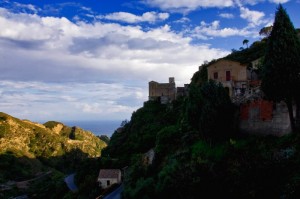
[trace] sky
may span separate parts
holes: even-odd
[[[192,76],[204,62],[223,57],[230,53],[232,49],[240,49],[243,45],[243,39],[249,40],[249,44],[261,39],[258,31],[263,27],[272,25],[276,9],[280,2],[286,9],[295,27],[300,29],[300,0],[134,0],[76,0],[70,1],[54,0],[0,0],[0,111],[22,119],[27,119],[35,121],[98,120],[121,120],[130,119],[132,113],[142,106],[148,98],[148,82],[153,80],[159,82],[168,82],[168,77],[174,77],[177,87],[189,82]]]

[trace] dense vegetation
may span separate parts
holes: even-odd
[[[213,82],[206,82],[200,86],[196,86],[191,90],[188,98],[175,101],[168,105],[162,105],[157,101],[146,102],[143,107],[134,113],[129,123],[125,125],[123,131],[114,134],[109,145],[104,154],[106,159],[111,159],[111,165],[120,168],[128,166],[123,197],[132,199],[153,198],[172,198],[176,199],[209,197],[210,198],[299,198],[300,172],[299,167],[300,159],[299,136],[294,134],[278,138],[273,136],[261,137],[237,134],[236,124],[235,109],[226,95],[224,89],[219,85]],[[155,158],[153,164],[145,164],[145,153],[151,148],[155,150]]]
[[[249,136],[236,134],[234,108],[221,86],[213,82],[207,82],[200,85],[193,81],[189,97],[185,99],[180,99],[168,105],[163,105],[156,101],[150,101],[145,103],[143,108],[139,109],[133,114],[130,122],[125,125],[122,132],[116,132],[112,137],[109,145],[104,154],[106,159],[111,159],[111,165],[120,168],[128,166],[125,182],[124,198],[199,198],[203,197],[218,198],[297,198],[299,194],[300,183],[299,179],[300,173],[298,164],[300,160],[299,147],[299,136],[291,135],[279,138],[270,136],[264,137]],[[144,154],[151,148],[155,149],[156,155],[153,163],[149,165],[144,163]]]
[[[299,146],[300,146],[299,137],[294,135],[279,138],[270,136],[266,137],[245,136],[237,135],[235,109],[222,86],[213,82],[199,83],[201,78],[193,78],[188,98],[177,100],[168,105],[162,105],[157,101],[150,101],[145,103],[143,108],[136,111],[132,116],[130,122],[125,125],[122,132],[117,132],[112,136],[110,144],[105,150],[105,156],[116,160],[114,165],[120,168],[128,166],[125,182],[124,198],[199,198],[203,197],[218,198],[277,198],[281,197],[290,198],[296,198],[300,187],[298,162],[300,161]],[[153,163],[149,165],[144,162],[144,153],[151,149],[155,149],[155,158]]]
[[[244,135],[238,134],[238,113],[237,108],[231,102],[222,85],[207,80],[207,67],[216,60],[209,63],[204,63],[194,75],[190,84],[188,97],[178,99],[167,105],[163,105],[156,101],[146,102],[143,107],[134,113],[130,121],[124,127],[122,132],[115,132],[104,154],[106,161],[110,160],[111,166],[122,168],[128,166],[124,182],[125,188],[122,196],[126,199],[174,198],[172,199],[216,198],[300,198],[300,191],[300,163],[300,135],[292,134],[283,137]],[[247,64],[251,67],[251,61],[264,57],[272,41],[267,37],[259,41],[255,42],[250,46],[239,51],[235,50],[224,58]],[[154,163],[147,164],[145,152],[153,148],[155,152]],[[261,75],[265,71],[263,63],[257,72]],[[280,42],[278,38],[275,40],[284,46],[284,41]],[[294,56],[299,55],[299,51],[295,50]],[[278,76],[274,81],[281,83]],[[292,73],[298,70],[292,70],[284,72]],[[283,55],[288,58],[289,54]],[[299,86],[299,82],[294,83]]]

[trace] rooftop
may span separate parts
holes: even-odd
[[[99,178],[118,178],[121,172],[119,169],[101,169],[99,173]]]

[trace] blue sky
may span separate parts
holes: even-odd
[[[128,0],[79,0],[71,1],[55,0],[21,0],[17,1],[0,0],[0,110],[16,117],[38,121],[57,120],[119,120],[130,119],[131,113],[141,106],[148,97],[148,82],[152,80],[160,82],[167,82],[169,77],[174,76],[177,86],[189,83],[193,74],[203,62],[225,56],[233,49],[238,49],[243,46],[242,41],[247,38],[251,43],[261,39],[258,33],[261,28],[272,24],[276,8],[279,2],[283,4],[296,28],[300,27],[299,11],[300,7],[300,0],[155,0],[142,0],[138,1]]]

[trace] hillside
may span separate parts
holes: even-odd
[[[257,136],[249,134],[243,134],[239,132],[239,107],[231,102],[230,98],[221,84],[208,79],[207,68],[213,62],[203,64],[193,76],[190,83],[189,92],[186,97],[174,100],[169,104],[163,105],[158,101],[151,101],[145,102],[143,107],[133,113],[131,119],[123,128],[122,132],[115,132],[112,136],[107,148],[104,149],[102,159],[104,163],[110,163],[110,167],[121,168],[127,168],[124,183],[123,199],[170,198],[174,199],[223,198],[300,198],[300,166],[300,138],[299,134],[293,133],[280,137],[270,136]],[[252,67],[251,61],[263,57],[266,47],[266,40],[255,43],[248,48],[240,51],[234,51],[223,59],[235,60]],[[154,151],[154,158],[149,155],[148,151]],[[258,75],[262,72],[258,70]]]
[[[69,127],[59,122],[50,121],[44,124],[35,123],[27,120],[21,120],[0,112],[0,198],[4,198],[15,197],[19,195],[25,194],[29,196],[45,197],[50,198],[60,198],[69,192],[63,180],[64,176],[71,172],[78,172],[83,164],[88,161],[96,162],[101,155],[101,151],[107,144],[91,133],[78,127]],[[30,184],[23,183],[29,180]],[[39,179],[33,181],[30,179]],[[55,192],[51,191],[55,188]]]
[[[33,158],[42,157],[46,158],[51,157],[60,156],[73,150],[78,149],[87,154],[88,157],[99,157],[101,154],[101,149],[105,147],[106,144],[90,132],[84,130],[78,127],[70,127],[58,122],[48,122],[43,125],[26,120],[21,120],[8,115],[4,113],[0,113],[0,155],[8,151],[14,152],[20,156],[25,156],[29,158]]]
[[[109,162],[111,167],[120,168],[128,167],[125,178],[123,195],[125,199],[168,198],[180,199],[217,198],[299,198],[300,176],[299,164],[300,160],[299,135],[291,134],[283,137],[244,135],[235,133],[235,118],[227,107],[231,104],[224,100],[223,92],[221,88],[211,83],[206,83],[200,87],[190,90],[190,96],[184,100],[176,101],[168,105],[162,105],[158,102],[150,101],[132,115],[130,122],[125,125],[123,131],[114,133],[108,146],[103,152],[102,160]],[[149,162],[149,158],[146,154],[149,149],[155,150],[154,162]]]

